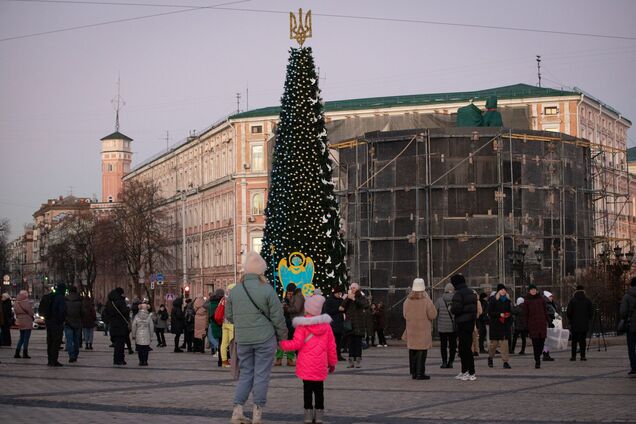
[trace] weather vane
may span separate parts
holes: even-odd
[[[312,37],[312,32],[311,11],[307,11],[304,22],[303,21],[303,13],[302,8],[299,8],[298,21],[296,17],[293,12],[290,12],[290,39],[296,39],[300,46],[302,47],[306,39]]]

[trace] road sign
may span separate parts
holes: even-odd
[[[156,281],[162,283],[164,282],[164,277],[163,273],[160,272],[156,274]]]
[[[155,286],[155,281],[151,280],[150,285],[150,289],[153,290],[154,290]]]
[[[168,301],[173,301],[175,296],[173,293],[167,293],[165,296],[165,300]]]

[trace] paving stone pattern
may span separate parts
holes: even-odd
[[[636,423],[636,378],[627,377],[627,355],[624,341],[620,338],[612,341],[607,351],[598,352],[595,342],[589,352],[587,362],[569,362],[569,351],[555,353],[556,362],[544,363],[540,370],[534,370],[532,356],[511,356],[512,370],[503,370],[500,358],[495,358],[495,369],[487,368],[484,354],[477,359],[477,382],[463,382],[454,379],[459,363],[452,370],[440,369],[439,349],[435,347],[429,353],[427,373],[432,377],[430,381],[414,381],[409,378],[407,349],[402,345],[364,350],[362,369],[347,370],[342,362],[326,382],[325,403],[328,423],[481,423],[596,423],[609,422]],[[139,367],[136,354],[127,356],[127,367],[112,367],[112,352],[103,333],[96,333],[93,351],[81,350],[77,363],[68,364],[68,356],[62,351],[59,356],[65,367],[51,368],[46,366],[45,331],[34,331],[31,338],[30,359],[13,359],[14,349],[0,348],[0,401],[3,424],[37,423],[128,423],[133,422],[172,423],[229,423],[235,384],[228,369],[218,368],[216,359],[209,354],[173,353],[171,348],[155,348],[150,354],[149,367]],[[289,367],[274,368],[265,415],[267,423],[302,423],[302,384]],[[245,408],[251,414],[251,402]]]

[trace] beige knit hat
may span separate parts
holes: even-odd
[[[244,274],[254,274],[263,275],[267,269],[267,265],[261,255],[255,252],[249,252],[246,256],[244,267]]]

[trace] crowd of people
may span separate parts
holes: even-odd
[[[231,367],[237,382],[234,398],[233,423],[261,423],[272,369],[283,364],[283,358],[303,382],[304,423],[323,423],[325,409],[324,382],[348,353],[347,368],[361,368],[362,352],[368,346],[387,346],[383,331],[386,319],[383,304],[370,302],[357,283],[352,283],[346,293],[337,287],[325,298],[319,290],[305,295],[291,282],[281,302],[264,275],[267,266],[259,254],[251,253],[246,256],[243,276],[236,284],[193,299],[183,295],[173,301],[170,313],[164,304],[155,311],[147,300],[135,299],[129,306],[122,287],[114,289],[100,308],[113,349],[113,364],[118,367],[126,365],[125,350],[131,355],[136,350],[141,368],[147,365],[154,340],[157,348],[167,347],[165,333],[169,330],[174,336],[174,353],[205,353],[207,347],[212,355],[218,357],[218,367]],[[409,373],[413,380],[430,380],[426,367],[428,352],[433,346],[433,333],[436,326],[440,338],[441,368],[453,368],[457,356],[462,368],[455,378],[462,381],[476,381],[475,356],[487,353],[487,367],[494,368],[496,355],[500,355],[503,369],[512,369],[511,360],[519,341],[521,348],[516,355],[526,355],[527,338],[532,346],[535,368],[540,368],[542,361],[553,361],[546,340],[550,329],[558,325],[560,308],[551,293],[531,284],[527,288],[527,294],[514,300],[505,285],[499,284],[494,292],[480,294],[468,287],[463,275],[455,274],[444,288],[444,294],[432,302],[423,279],[416,277],[402,307],[406,326],[403,336],[408,350]],[[59,352],[64,341],[69,363],[77,362],[82,348],[91,351],[96,323],[96,309],[92,298],[80,295],[77,288],[60,283],[40,300],[39,311],[46,321],[48,366],[61,367]],[[11,346],[11,326],[17,326],[20,333],[14,357],[29,359],[29,343],[34,316],[33,302],[26,291],[21,291],[13,302],[5,292],[0,303],[0,340],[3,346]],[[571,361],[586,360],[586,340],[594,310],[582,286],[577,286],[566,310],[571,336]],[[631,370],[630,375],[636,374],[636,324],[636,281],[634,277],[620,305],[619,315],[625,321]],[[254,406],[251,419],[245,416],[243,407],[251,394]]]

